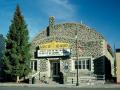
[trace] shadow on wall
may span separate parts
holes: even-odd
[[[94,60],[94,74],[99,75],[105,75],[105,80],[111,80],[112,78],[111,69],[111,65],[110,60],[108,60],[105,56],[101,56],[103,57],[100,57]]]
[[[62,72],[60,72],[59,75],[59,82],[60,84],[64,84],[64,77]]]

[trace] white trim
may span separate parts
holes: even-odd
[[[33,60],[32,63],[33,66],[32,70],[35,71],[35,70],[34,66],[35,68],[35,62]]]
[[[35,71],[35,61],[37,62],[37,66],[36,67],[37,67],[37,71],[39,71],[38,67],[39,69],[38,64],[39,66],[38,59],[30,59],[30,69],[31,67],[32,71]],[[32,64],[32,68],[31,66]]]
[[[87,69],[87,66],[86,61],[88,60],[85,60],[85,69]],[[90,59],[90,61],[91,61],[91,60]]]
[[[29,60],[34,61],[39,60],[37,59],[33,59],[33,58]]]
[[[50,77],[51,69],[50,71],[51,67],[50,65],[50,61],[49,59],[47,63],[48,73],[48,77]]]

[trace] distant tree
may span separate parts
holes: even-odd
[[[30,45],[28,39],[29,41],[28,31],[27,26],[24,20],[24,18],[21,14],[21,12],[19,6],[20,5],[17,5],[12,22],[9,28],[9,31],[7,35],[6,42],[6,47],[5,54],[3,58],[3,63],[4,67],[3,69],[5,73],[7,76],[11,76],[12,80],[16,80],[17,84],[19,81],[19,79],[29,74],[30,70],[29,66],[30,58]]]

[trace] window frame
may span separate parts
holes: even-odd
[[[78,62],[76,59],[74,63],[75,64],[75,68],[76,70],[78,66],[78,69],[83,70],[87,70],[91,71],[91,63],[92,65],[91,61],[92,63],[92,58],[88,57],[84,58],[79,58]]]

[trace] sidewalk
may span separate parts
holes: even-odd
[[[92,85],[84,84],[80,84],[79,86],[73,85],[72,85],[68,84],[70,85],[66,84],[53,85],[47,84],[24,84],[20,83],[22,84],[10,83],[0,83],[0,86],[4,86],[13,87],[52,87],[50,88],[60,87],[73,88],[120,88],[120,84],[111,84],[97,85]]]

